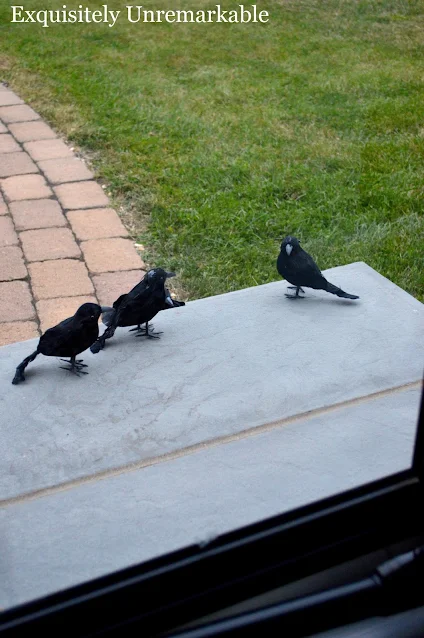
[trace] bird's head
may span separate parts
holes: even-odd
[[[289,257],[293,252],[296,253],[300,247],[300,244],[297,238],[289,235],[289,236],[285,237],[281,245],[281,251],[285,251],[285,252]]]
[[[88,323],[92,321],[98,321],[103,311],[107,310],[106,308],[94,303],[85,303],[79,307],[75,315],[78,319],[84,323]]]
[[[159,284],[164,284],[167,279],[176,275],[176,274],[172,272],[168,272],[161,268],[156,268],[148,271],[146,274],[147,283],[150,285]]]

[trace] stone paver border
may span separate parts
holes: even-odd
[[[41,118],[37,113],[5,85],[0,83],[0,293],[2,301],[0,312],[0,345],[36,337],[48,328],[73,313],[83,301],[95,301],[109,306],[120,292],[140,280],[145,265],[116,212],[111,207],[108,197],[84,162]]]

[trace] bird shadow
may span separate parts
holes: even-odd
[[[354,306],[361,303],[361,299],[351,300],[343,298],[330,296],[323,296],[307,295],[296,298],[287,298],[284,292],[282,296],[278,296],[284,303],[296,306],[303,307],[309,305],[329,305],[333,306],[337,305],[348,306]]]

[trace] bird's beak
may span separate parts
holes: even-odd
[[[176,275],[176,273],[172,272],[166,272],[166,278],[168,278],[175,277]]]
[[[291,244],[287,244],[285,247],[287,255],[290,256],[291,253],[293,249],[293,246]]]
[[[168,294],[165,299],[166,303],[171,307],[175,306],[174,305],[171,297],[170,294]]]
[[[101,312],[102,314],[108,311],[111,308],[107,307],[101,306]]]

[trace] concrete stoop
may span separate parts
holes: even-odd
[[[362,262],[325,271],[330,281],[361,297],[357,302],[346,301],[319,291],[306,290],[306,299],[291,301],[284,297],[287,283],[282,281],[188,303],[185,307],[160,313],[154,321],[156,330],[164,330],[160,341],[145,341],[121,328],[100,355],[83,354],[90,375],[77,379],[59,368],[56,360],[40,356],[28,369],[26,382],[17,387],[10,385],[15,366],[35,348],[36,340],[13,344],[0,349],[0,424],[2,439],[2,461],[0,469],[0,607],[7,607],[187,545],[403,469],[411,464],[421,389],[424,348],[424,306]]]

